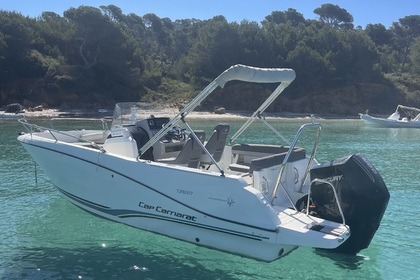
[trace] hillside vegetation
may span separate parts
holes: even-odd
[[[84,6],[68,9],[61,15],[47,11],[37,18],[26,17],[16,12],[0,11],[0,106],[16,102],[28,107],[40,105],[57,108],[111,108],[116,101],[153,101],[181,106],[224,70],[236,63],[259,67],[279,67],[294,68],[298,77],[268,111],[278,112],[334,114],[356,114],[368,109],[373,113],[384,113],[394,109],[398,103],[420,107],[420,15],[409,15],[398,20],[388,29],[381,24],[369,24],[365,28],[353,26],[353,17],[346,10],[331,4],[324,4],[313,12],[320,17],[316,20],[306,19],[294,9],[283,11],[274,11],[260,23],[247,21],[229,23],[222,15],[207,20],[187,19],[174,21],[151,14],[140,16],[133,14],[123,14],[120,8],[113,5],[96,7]],[[255,87],[231,82],[202,105],[201,109],[209,110],[221,105],[230,110],[252,110],[265,97],[273,85]]]

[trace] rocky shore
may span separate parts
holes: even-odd
[[[62,109],[46,108],[41,105],[33,108],[25,108],[19,104],[10,104],[14,106],[9,105],[5,108],[0,108],[0,118],[10,118],[14,119],[19,118],[31,119],[32,118],[68,118],[111,119],[113,115],[113,110],[103,109],[94,110],[72,109]],[[194,111],[189,114],[187,118],[200,119],[237,119],[248,118],[254,112],[229,110],[217,108],[219,109],[212,111]],[[309,119],[313,117],[317,119],[359,119],[358,115],[352,115],[326,114],[322,115],[318,114],[300,113],[292,113],[288,112],[274,113],[269,112],[264,114],[266,118],[287,119]],[[168,117],[172,117],[178,113],[179,109],[174,107],[163,107],[157,110],[146,110],[141,113],[140,116],[145,118],[151,115]]]
[[[0,118],[14,118],[12,119],[21,118],[29,119],[36,118],[57,118],[100,119],[104,118],[107,119],[111,119],[113,115],[113,110],[108,110],[88,111],[77,109],[70,110],[50,109],[44,109],[39,111],[27,111],[25,110],[18,113],[5,113],[5,111],[0,111]],[[226,111],[223,115],[208,111],[193,111],[188,116],[188,118],[195,119],[221,119],[219,120],[228,119],[245,119],[252,115],[252,112],[238,111]],[[316,119],[358,119],[358,115],[315,115],[307,114],[285,113],[265,113],[266,118],[271,119],[310,119],[312,116]],[[152,111],[145,111],[140,115],[143,117],[147,117],[151,115],[169,117],[176,115],[177,111],[168,109],[162,109],[164,110]]]

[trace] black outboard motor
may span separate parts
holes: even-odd
[[[355,154],[350,156],[333,160],[316,167],[311,170],[311,180],[316,178],[328,181],[333,185],[337,193],[347,225],[350,227],[351,235],[347,241],[337,248],[332,250],[340,253],[355,254],[361,250],[368,247],[374,235],[378,228],[390,198],[388,190],[382,178],[378,172],[368,160],[360,154]],[[311,195],[313,215],[337,222],[343,222],[336,202],[332,188],[326,183],[315,182],[312,186]]]

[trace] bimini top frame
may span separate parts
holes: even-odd
[[[221,74],[205,88],[157,133],[139,150],[140,155],[142,154],[155,144],[160,139],[173,127],[177,125],[180,121],[184,121],[185,117],[192,111],[219,86],[223,88],[228,81],[238,80],[240,81],[258,83],[281,83],[258,109],[253,114],[245,123],[234,135],[229,141],[232,142],[253,122],[255,118],[261,115],[264,111],[278,96],[296,77],[294,70],[285,68],[257,68],[239,64],[233,66],[226,70]]]

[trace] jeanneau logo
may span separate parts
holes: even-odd
[[[231,198],[233,197],[229,197],[227,200],[227,203],[230,208],[234,203],[235,203],[233,199]]]
[[[233,206],[233,205],[235,202],[232,197],[228,197],[227,199],[223,199],[219,198],[209,197],[209,199],[223,202],[228,203],[226,204],[230,207]]]

